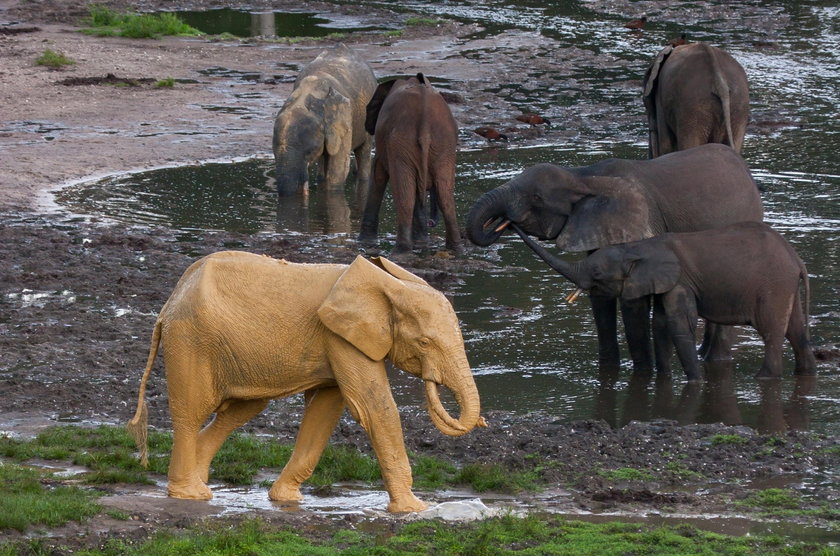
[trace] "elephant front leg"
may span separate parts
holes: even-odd
[[[678,286],[672,290],[662,295],[663,306],[668,325],[668,332],[676,349],[677,354],[689,381],[703,380],[703,375],[698,361],[695,338],[697,317],[696,301],[692,292],[688,291],[681,286]]]
[[[671,361],[673,353],[673,346],[668,329],[668,321],[665,312],[661,295],[654,295],[653,321],[652,322],[654,354],[657,374],[659,376],[671,376],[672,372]]]
[[[704,329],[704,338],[699,351],[700,356],[706,361],[720,361],[731,360],[731,347],[734,343],[735,333],[735,328],[732,326],[722,325],[706,321]]]
[[[637,299],[621,301],[621,310],[628,347],[633,363],[633,369],[635,373],[650,373],[653,369],[653,361],[650,343],[650,297],[646,296]]]
[[[590,300],[597,331],[598,343],[599,369],[603,371],[620,370],[620,354],[617,336],[617,307],[615,298],[591,295]]]
[[[337,387],[308,390],[305,394],[305,410],[293,452],[285,467],[269,491],[270,500],[287,502],[301,500],[300,485],[311,476],[334,429],[344,409],[344,401],[340,391]]]

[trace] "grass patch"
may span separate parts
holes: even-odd
[[[70,65],[76,64],[76,62],[62,53],[48,48],[35,60],[35,64],[48,67],[52,69],[58,69]]]
[[[750,440],[747,438],[739,435],[731,434],[717,434],[710,437],[711,444],[715,446],[720,445],[741,445],[746,444]]]
[[[166,77],[168,78],[161,79],[156,82],[154,86],[157,88],[173,88],[175,84],[175,79],[170,77]]]
[[[33,525],[58,526],[73,520],[81,521],[99,513],[101,507],[95,503],[96,494],[76,487],[54,485],[50,474],[12,464],[0,463],[0,530],[11,529],[23,532]]]
[[[598,472],[599,475],[611,481],[653,480],[653,476],[650,472],[633,468],[625,467],[614,470],[602,470]]]
[[[616,522],[598,524],[564,520],[555,516],[531,516],[525,517],[507,516],[454,526],[435,521],[420,521],[401,524],[393,531],[371,528],[352,530],[340,529],[329,536],[316,532],[309,534],[299,530],[279,529],[259,520],[248,520],[233,526],[220,524],[197,526],[185,534],[161,532],[142,544],[113,539],[103,549],[86,552],[90,554],[296,554],[318,555],[335,554],[362,555],[491,554],[525,553],[530,554],[618,555],[625,554],[668,555],[682,554],[735,555],[769,554],[837,554],[836,550],[815,544],[790,541],[777,537],[746,536],[734,537],[706,532],[687,525],[662,527]]]
[[[83,33],[96,36],[115,36],[133,38],[158,38],[164,36],[198,36],[203,34],[198,30],[188,25],[174,14],[168,13],[141,14],[131,13],[120,13],[103,6],[94,5],[89,8],[88,28],[82,29]]]
[[[413,16],[408,18],[405,22],[407,26],[434,26],[443,23],[443,20],[435,18],[426,17],[420,16]]]
[[[403,35],[403,30],[388,30],[383,33],[384,38],[385,37],[392,38],[399,37]]]
[[[766,510],[785,509],[792,509],[801,507],[801,501],[800,497],[789,489],[772,488],[754,492],[743,500],[738,501],[738,505],[762,508]]]
[[[703,474],[691,470],[682,463],[672,461],[666,464],[665,470],[675,477],[682,480],[690,479],[701,478]]]

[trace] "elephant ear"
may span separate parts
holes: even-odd
[[[338,279],[327,297],[317,311],[318,317],[327,328],[350,343],[372,360],[378,361],[384,359],[391,349],[393,341],[393,333],[391,327],[391,303],[385,293],[387,287],[396,285],[397,279],[360,255],[355,260]]]
[[[352,143],[352,112],[350,100],[331,88],[324,99],[324,131],[327,153],[331,156],[348,156],[351,149]],[[349,164],[349,157],[347,163]]]
[[[373,257],[371,260],[372,263],[378,266],[396,278],[403,281],[417,283],[431,288],[430,284],[421,278],[410,272],[393,262],[383,257]]]
[[[369,134],[374,135],[379,113],[384,102],[391,90],[397,79],[391,79],[378,85],[371,99],[368,103],[366,109],[365,129]]]
[[[629,250],[623,262],[625,266],[625,277],[621,297],[625,299],[633,299],[645,296],[664,293],[674,288],[681,274],[681,268],[679,260],[673,251],[661,241],[647,241],[636,247]]]
[[[658,116],[656,112],[656,106],[655,95],[657,83],[661,69],[665,61],[673,51],[674,47],[669,45],[664,48],[659,52],[651,65],[647,70],[643,82],[643,101],[648,119],[649,129],[649,158],[654,158],[660,155],[659,149],[658,126]]]
[[[598,177],[599,186],[598,191],[584,197],[573,205],[572,211],[562,231],[556,240],[557,247],[565,251],[575,252],[590,251],[604,246],[640,240],[654,235],[651,225],[649,202],[638,188],[619,178]]]

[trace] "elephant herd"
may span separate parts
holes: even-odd
[[[740,154],[749,115],[746,73],[731,56],[702,42],[662,49],[646,73],[643,97],[649,124],[649,160],[608,159],[582,168],[539,163],[477,199],[466,217],[465,234],[475,245],[487,247],[511,229],[548,265],[589,294],[598,335],[600,368],[612,371],[620,367],[617,319],[619,305],[634,370],[669,374],[674,349],[689,381],[702,380],[695,337],[697,318],[707,321],[700,355],[707,359],[728,359],[734,325],[753,325],[765,342],[765,357],[758,376],[781,377],[784,338],[794,347],[796,374],[814,374],[816,363],[808,340],[808,271],[789,243],[765,223],[758,188]],[[412,494],[411,470],[383,360],[425,381],[429,417],[441,432],[455,437],[485,425],[457,317],[449,301],[425,281],[385,258],[358,258],[351,264],[296,264],[248,253],[228,251],[210,255],[194,263],[182,276],[157,319],[134,418],[128,424],[145,460],[147,417],[144,393],[160,344],[163,349],[174,435],[168,487],[169,496],[197,499],[213,497],[207,485],[211,460],[229,434],[263,410],[271,399],[304,392],[304,415],[292,457],[268,493],[272,501],[299,501],[301,483],[310,476],[345,407],[369,434],[390,497],[389,512],[419,511],[426,506]],[[367,63],[345,44],[324,52],[303,69],[275,121],[273,142],[278,195],[292,195],[307,191],[311,164],[316,164],[320,187],[344,187],[354,154],[358,187],[366,191],[359,241],[375,241],[385,187],[390,182],[397,212],[397,252],[408,251],[428,239],[428,227],[443,215],[448,249],[460,250],[461,239],[453,202],[458,128],[447,104],[423,74],[378,83]],[[451,417],[437,396],[440,384],[451,390],[461,410],[458,418]],[[548,251],[538,240],[552,240],[561,251],[589,253],[584,259],[571,263]],[[800,302],[800,282],[804,283],[805,309]]]

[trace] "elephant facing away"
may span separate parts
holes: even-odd
[[[430,417],[439,430],[454,437],[486,424],[480,414],[480,400],[465,352],[457,317],[448,300],[426,282],[386,259],[357,257],[352,264],[296,264],[244,252],[224,251],[200,259],[187,269],[161,311],[154,328],[149,359],[141,382],[137,412],[128,425],[145,462],[147,417],[144,392],[160,343],[162,343],[174,437],[168,477],[168,495],[177,498],[212,499],[207,483],[212,459],[230,433],[262,411],[271,399],[304,392],[305,411],[292,456],[268,494],[273,501],[301,500],[300,485],[310,476],[345,406],[368,433],[390,497],[389,512],[421,511],[426,506],[411,493],[412,475],[402,436],[399,414],[390,390],[384,362],[387,357],[400,368],[424,380]],[[438,398],[438,385],[449,387],[462,410],[458,419],[451,417]],[[215,413],[213,420],[202,428],[206,420]]]
[[[355,154],[358,184],[366,185],[369,178],[372,143],[364,128],[366,106],[377,86],[376,79],[369,65],[354,51],[342,43],[334,48],[324,51],[303,69],[295,82],[293,90],[276,117],[273,135],[273,149],[276,165],[276,183],[279,196],[289,195],[301,190],[308,191],[310,164],[319,163],[319,175],[325,187],[343,187],[349,172],[351,150]]]
[[[721,143],[731,146],[737,153],[741,152],[749,116],[749,95],[747,78],[744,69],[732,56],[720,49],[702,42],[676,46],[668,46],[660,51],[645,74],[643,99],[649,123],[649,157],[653,158],[673,151],[686,149],[707,143]]]
[[[431,196],[429,212],[432,221],[436,220],[436,210],[440,209],[446,229],[446,247],[458,251],[461,246],[460,232],[456,217],[454,196],[457,125],[446,102],[421,72],[412,77],[387,81],[379,85],[367,107],[366,130],[375,135],[376,155],[359,238],[363,242],[375,242],[378,234],[379,213],[386,186],[390,182],[397,212],[397,240],[394,253],[410,251],[414,245],[428,242],[428,221],[425,208],[427,191]]]
[[[589,251],[610,245],[644,239],[668,232],[699,231],[744,221],[760,222],[764,216],[758,189],[745,163],[733,149],[719,144],[707,144],[648,160],[608,159],[586,167],[566,168],[550,164],[541,164],[528,168],[510,181],[486,193],[475,202],[468,215],[466,225],[467,237],[478,246],[490,245],[500,238],[507,222],[515,223],[524,233],[542,240],[554,240],[559,249],[572,252]],[[622,309],[629,348],[635,371],[649,371],[653,369],[649,332],[649,302],[645,299],[622,300]],[[616,299],[592,294],[590,298],[598,334],[600,368],[617,370],[620,365],[616,320]],[[717,337],[706,354],[707,359],[728,358],[728,344]]]
[[[549,265],[581,288],[598,295],[631,299],[654,295],[654,332],[661,335],[661,345],[669,347],[672,342],[689,381],[702,379],[697,357],[695,331],[698,315],[710,322],[725,325],[753,325],[765,343],[765,356],[757,377],[781,377],[783,340],[787,338],[794,350],[796,375],[815,373],[816,363],[810,344],[808,321],[809,280],[805,266],[791,245],[777,232],[764,223],[743,222],[730,226],[690,233],[668,233],[649,239],[601,248],[581,261],[570,263],[550,253],[520,230],[520,235]],[[657,354],[663,366],[670,367],[671,347]],[[799,294],[800,279],[804,285],[806,308],[803,312]]]

